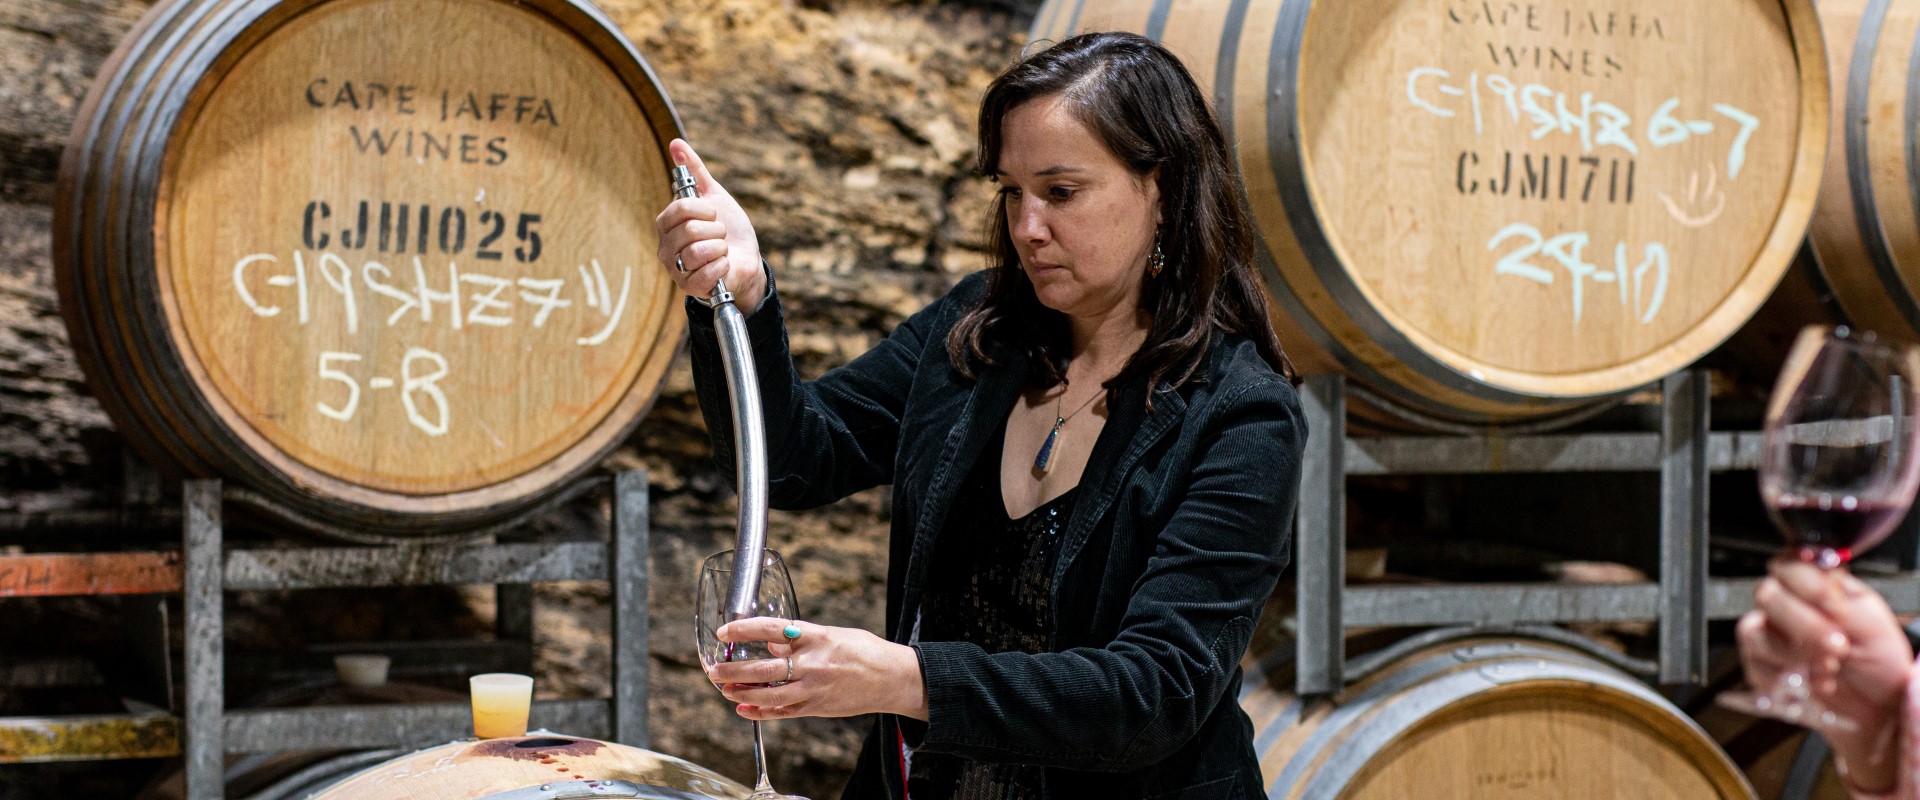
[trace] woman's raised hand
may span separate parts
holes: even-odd
[[[766,285],[757,238],[751,222],[737,201],[714,179],[690,145],[680,138],[668,145],[675,164],[689,166],[696,181],[699,197],[675,199],[656,217],[655,226],[659,239],[658,259],[675,285],[688,294],[706,300],[722,278],[735,297],[735,305],[745,313],[752,313],[765,297]]]
[[[803,717],[844,717],[870,713],[891,713],[922,720],[927,718],[926,698],[917,654],[907,646],[895,644],[864,630],[823,626],[806,622],[754,617],[730,623],[716,631],[720,641],[767,641],[774,658],[715,664],[707,675],[737,707],[738,714],[754,721]],[[791,624],[801,635],[790,640],[784,635]]]

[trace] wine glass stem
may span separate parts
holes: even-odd
[[[758,794],[772,791],[767,768],[761,726],[760,722],[756,720],[753,724],[753,740],[754,754],[758,776],[754,792]]]

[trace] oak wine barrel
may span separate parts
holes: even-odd
[[[1251,649],[1242,664],[1246,676],[1239,701],[1255,726],[1255,743],[1269,797],[1309,800],[1464,800],[1492,797],[1754,798],[1746,779],[1701,729],[1674,706],[1628,674],[1566,644],[1526,638],[1479,637],[1419,646],[1371,671],[1329,700],[1303,701],[1294,694],[1291,662],[1282,651]]]
[[[538,732],[526,737],[461,741],[426,749],[371,766],[312,796],[312,800],[473,800],[547,785],[554,797],[646,798],[650,800],[734,800],[749,795],[749,788],[690,762],[638,748],[602,741]]]
[[[1819,0],[1817,5],[1827,39],[1833,98],[1833,131],[1826,171],[1808,237],[1825,287],[1850,323],[1908,341],[1920,339],[1920,163],[1914,151],[1920,140],[1920,83],[1913,78],[1920,69],[1920,3],[1913,0]]]
[[[107,62],[79,114],[63,161],[55,212],[55,258],[62,308],[77,355],[115,425],[153,463],[174,475],[225,478],[301,516],[376,538],[410,538],[495,522],[527,509],[592,467],[639,424],[685,334],[672,283],[649,265],[657,243],[649,219],[670,200],[665,145],[681,128],[661,85],[618,28],[587,0],[168,0],[154,7]]]
[[[1738,330],[1769,295],[1801,244],[1818,187],[1829,126],[1826,59],[1812,0],[1605,0],[1573,6],[1428,0],[1049,0],[1039,11],[1030,37],[1038,43],[1092,30],[1138,31],[1169,46],[1210,94],[1233,142],[1268,259],[1264,270],[1284,343],[1305,373],[1344,373],[1410,420],[1489,425],[1566,414],[1642,387],[1693,363]]]

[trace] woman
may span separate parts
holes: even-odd
[[[1756,687],[1776,686],[1783,675],[1800,675],[1808,695],[1850,725],[1815,725],[1829,741],[1840,778],[1856,799],[1920,800],[1920,743],[1914,725],[1920,721],[1920,670],[1915,669],[1912,646],[1884,598],[1844,570],[1824,571],[1809,564],[1786,558],[1774,560],[1756,593],[1756,608],[1741,618],[1736,630],[1749,685]]]
[[[709,675],[751,720],[880,714],[844,795],[851,798],[1263,797],[1249,719],[1236,706],[1240,657],[1285,561],[1305,433],[1288,364],[1272,331],[1252,265],[1254,236],[1223,136],[1196,85],[1168,50],[1136,35],[1090,34],[1069,39],[1014,66],[990,86],[982,107],[977,167],[1000,185],[992,231],[996,264],[909,319],[869,353],[811,383],[797,377],[786,347],[780,302],[747,218],[683,141],[671,144],[676,160],[692,166],[703,197],[676,201],[657,218],[662,265],[687,294],[704,298],[723,277],[747,318],[768,423],[772,503],[789,508],[815,507],[878,484],[894,485],[885,635],[770,618],[725,625],[721,638],[773,642],[787,658],[719,665]],[[696,381],[717,451],[730,462],[729,408],[709,310],[689,300]]]

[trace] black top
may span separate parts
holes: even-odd
[[[970,642],[921,638],[917,648],[927,700],[927,722],[879,714],[843,796],[857,800],[899,799],[905,789],[900,746],[992,763],[1041,765],[1049,798],[1252,800],[1265,796],[1250,720],[1238,705],[1240,658],[1285,563],[1306,434],[1297,393],[1263,360],[1248,337],[1217,332],[1194,380],[1177,388],[1133,378],[1114,387],[1107,423],[1089,455],[1052,570],[1052,644],[1045,653],[993,652]],[[952,368],[945,343],[958,318],[985,295],[984,276],[975,275],[905,322],[870,351],[814,380],[804,380],[792,362],[778,289],[746,321],[766,421],[771,506],[786,509],[812,509],[874,486],[891,485],[885,636],[906,645],[923,608],[935,549],[960,506],[954,497],[1019,399],[1034,369],[1021,349],[992,345],[993,365],[969,379]],[[710,309],[688,300],[693,370],[712,444],[726,476],[734,475],[730,400]]]
[[[1008,518],[1001,489],[1000,455],[1005,439],[1005,424],[987,445],[955,496],[954,511],[936,545],[929,567],[927,594],[921,606],[921,640],[969,642],[990,653],[1042,653],[1048,650],[1052,636],[1053,571],[1061,534],[1069,524],[1076,487],[1016,519]],[[966,800],[1028,800],[1043,797],[1040,766],[989,762],[936,752],[910,755],[909,784],[911,798]]]

